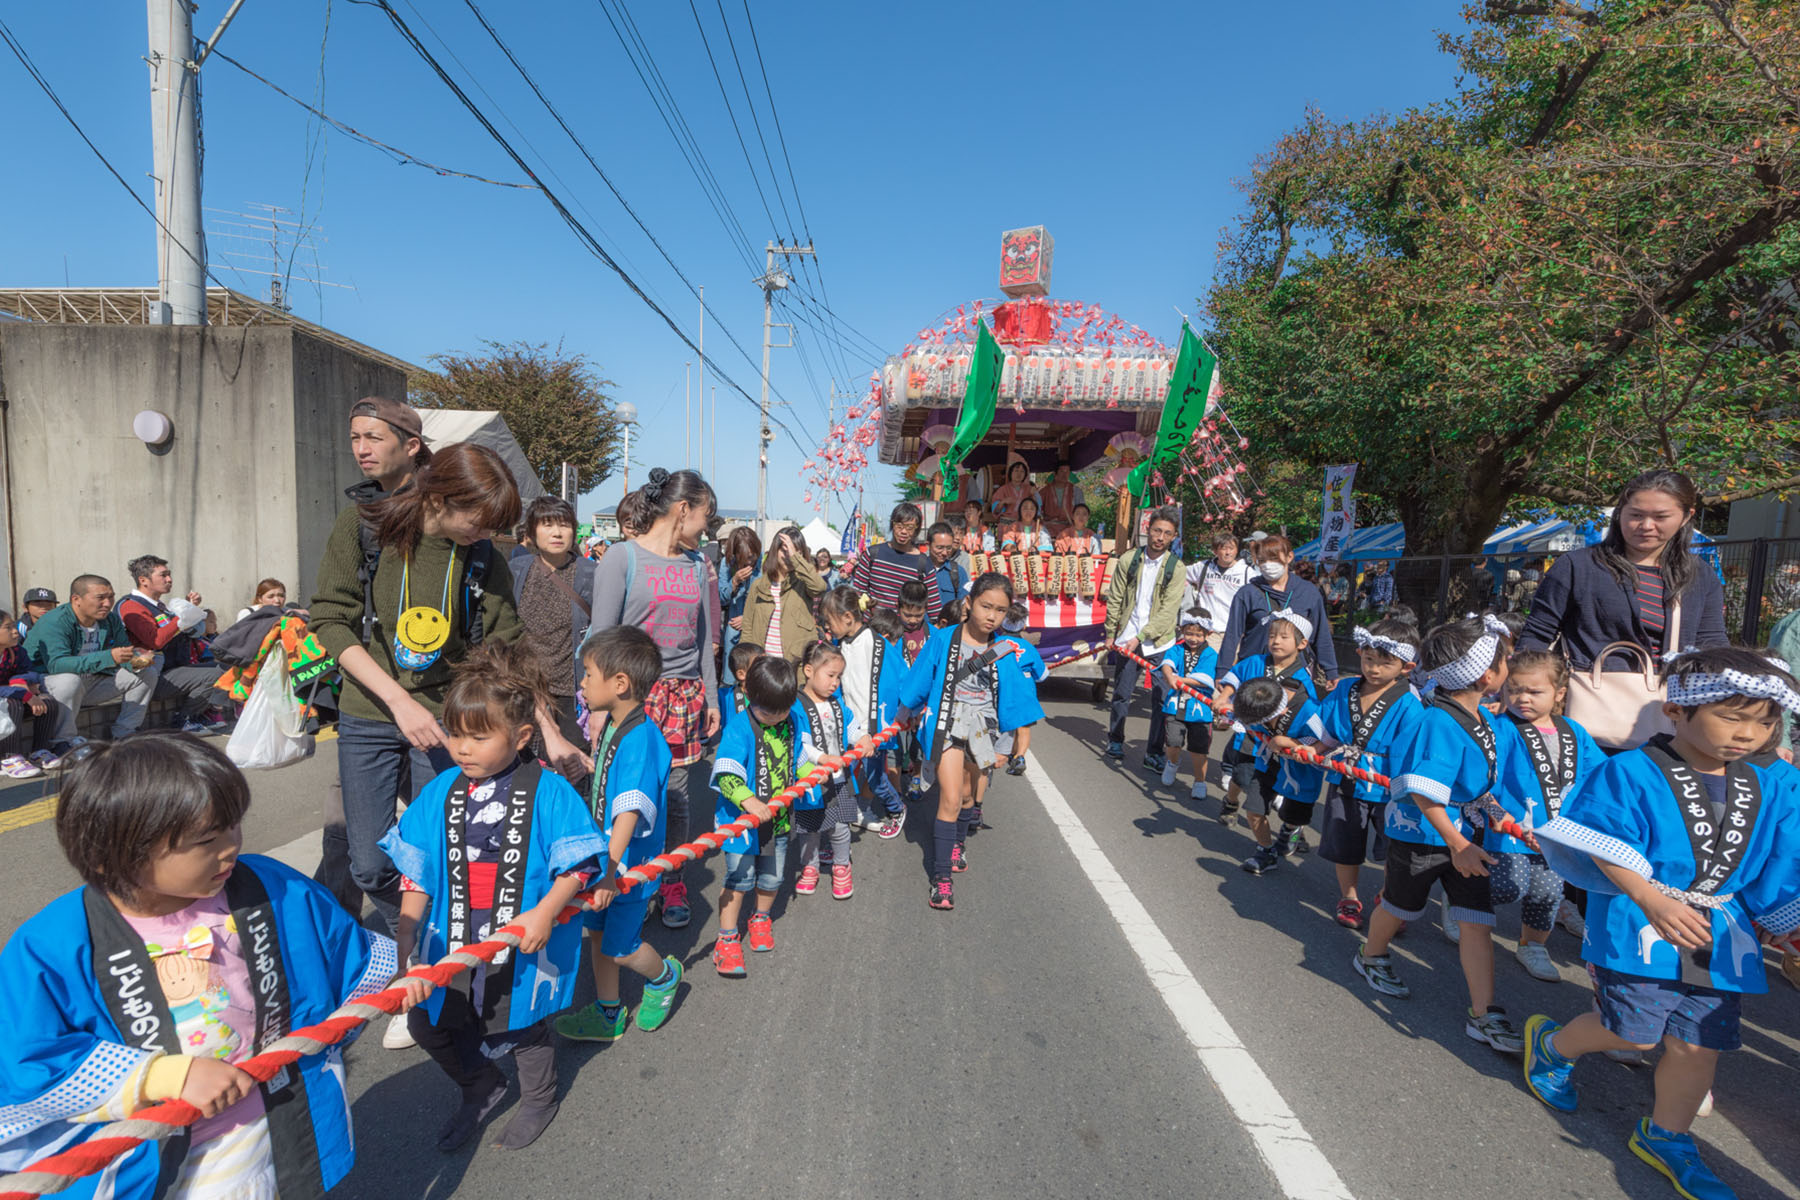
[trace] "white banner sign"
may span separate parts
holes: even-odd
[[[1322,565],[1330,566],[1336,562],[1347,548],[1355,526],[1355,510],[1352,490],[1357,464],[1326,467],[1323,492],[1320,559]]]

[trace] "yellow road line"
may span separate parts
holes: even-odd
[[[53,795],[47,798],[37,801],[0,813],[0,832],[5,832],[31,825],[54,817],[59,797]]]

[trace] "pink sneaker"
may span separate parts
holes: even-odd
[[[837,900],[844,900],[849,898],[853,895],[854,889],[851,866],[847,864],[837,864],[832,866],[832,897]]]
[[[817,866],[807,866],[802,868],[795,882],[794,890],[797,895],[807,896],[815,893],[820,880],[821,874]]]
[[[904,828],[905,814],[903,810],[900,814],[888,814],[882,821],[878,828],[878,837],[882,840],[890,840],[900,836]]]

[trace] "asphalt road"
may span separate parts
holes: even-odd
[[[559,1056],[565,1097],[559,1119],[531,1150],[511,1155],[492,1146],[506,1109],[470,1149],[444,1157],[430,1143],[455,1102],[450,1087],[419,1050],[387,1051],[371,1036],[347,1052],[360,1156],[339,1195],[397,1200],[458,1195],[730,1195],[741,1198],[1019,1196],[1468,1198],[1672,1196],[1623,1143],[1650,1098],[1651,1073],[1601,1061],[1582,1064],[1583,1111],[1560,1118],[1523,1092],[1516,1064],[1462,1035],[1460,968],[1433,924],[1414,929],[1396,946],[1414,998],[1393,1002],[1367,991],[1348,967],[1358,936],[1333,925],[1330,866],[1311,857],[1260,880],[1239,870],[1249,837],[1137,769],[1144,717],[1124,768],[1101,758],[1103,718],[1081,688],[1052,689],[1029,777],[996,781],[951,914],[926,908],[924,816],[898,842],[858,841],[854,899],[782,897],[773,954],[749,956],[749,979],[720,980],[708,963],[718,867],[691,868],[696,920],[683,932],[649,926],[653,945],[681,956],[691,972],[668,1026],[603,1047],[564,1045]],[[1800,1052],[1800,997],[1777,977],[1770,995],[1746,1003],[1745,1049],[1722,1060],[1715,1113],[1696,1127],[1710,1161],[1745,1199],[1800,1194],[1800,1120],[1793,1103]],[[19,786],[0,793],[1,933],[71,881],[46,819],[24,824],[39,797]],[[313,761],[257,778],[245,844],[309,869],[333,747]],[[1519,1021],[1535,1010],[1571,1017],[1589,1001],[1575,943],[1560,933],[1550,943],[1565,980],[1540,984],[1512,961],[1515,914],[1503,916],[1497,954],[1500,997]]]

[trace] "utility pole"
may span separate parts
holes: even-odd
[[[717,459],[718,422],[716,393],[717,393],[716,383],[711,390],[711,419],[712,441],[711,469],[707,474],[716,479],[718,470]]]
[[[772,241],[766,245],[767,257],[765,276],[755,281],[764,291],[765,305],[763,340],[759,441],[759,460],[757,514],[757,527],[759,534],[767,515],[767,477],[769,450],[772,438],[769,422],[769,378],[772,324],[772,299],[774,291],[789,287],[790,279],[786,272],[776,269],[775,258],[778,253],[784,257],[811,256],[815,253],[810,242],[804,246]],[[790,341],[780,348],[792,347],[791,326],[783,323],[780,327],[790,330]]]
[[[692,414],[692,361],[684,363],[684,457],[683,464],[684,468],[691,467],[691,448],[693,431]]]
[[[697,466],[702,475],[706,475],[705,468],[706,387],[705,383],[704,332],[705,311],[704,298],[704,285],[697,289],[699,295],[700,307],[697,348],[699,376],[700,418],[696,436],[695,458]]]
[[[180,325],[206,324],[206,266],[201,213],[198,128],[198,72],[190,9],[185,0],[148,0],[148,61],[151,73],[152,122],[159,279],[159,322]]]

